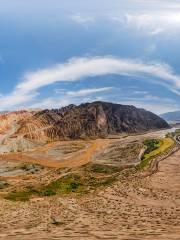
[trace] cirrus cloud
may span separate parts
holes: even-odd
[[[108,56],[106,57],[78,58],[71,59],[66,63],[62,64],[58,64],[52,67],[40,70],[33,72],[26,73],[23,78],[23,81],[17,85],[16,90],[22,93],[28,93],[39,88],[58,82],[69,81],[77,81],[87,77],[91,77],[100,76],[111,74],[124,75],[138,75],[145,76],[149,75],[155,79],[156,78],[161,79],[157,82],[162,83],[171,84],[173,89],[180,89],[180,76],[175,74],[171,68],[167,64],[159,63],[148,63],[137,60],[116,58],[114,57]]]
[[[15,88],[12,92],[7,95],[0,96],[0,109],[4,110],[10,107],[15,107],[23,103],[27,103],[35,100],[39,89],[46,86],[59,82],[68,82],[77,81],[91,77],[102,76],[114,74],[123,76],[127,76],[140,77],[146,81],[152,81],[157,84],[160,84],[167,87],[176,94],[180,94],[180,76],[174,73],[172,69],[168,65],[160,63],[151,63],[145,62],[135,59],[123,59],[110,56],[103,57],[79,58],[74,58],[65,63],[56,65],[48,68],[38,70],[33,72],[29,72],[24,75],[22,80]],[[77,94],[84,94],[82,91]],[[70,95],[75,94],[71,92]]]
[[[169,32],[180,30],[180,13],[178,12],[173,11],[169,11],[165,10],[167,11],[156,11],[140,13],[130,13],[122,14],[119,16],[112,16],[111,18],[113,21],[118,23],[124,26],[131,27],[132,27],[138,30],[146,33],[153,36],[153,35],[157,35],[161,33],[171,31]]]

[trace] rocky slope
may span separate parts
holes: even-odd
[[[18,129],[21,127],[22,122],[26,121],[33,116],[35,112],[22,110],[24,111],[7,112],[9,113],[0,114],[0,154],[5,153],[14,152],[18,152],[27,151],[36,147],[39,144],[34,141],[33,142],[29,139],[24,138],[24,136],[22,135],[17,134]]]
[[[22,120],[26,120],[27,119],[33,115],[34,114],[28,111],[22,110],[24,111],[17,111],[13,112],[5,113],[0,114],[0,134],[7,132],[8,130],[12,128],[12,126]]]
[[[21,126],[18,133],[23,135],[27,138],[31,139],[48,141],[66,139],[73,139],[93,137],[95,138],[100,137],[105,137],[109,134],[127,133],[131,133],[144,132],[144,131],[168,128],[169,126],[165,121],[156,115],[143,109],[138,109],[132,106],[101,102],[95,102],[91,103],[82,104],[79,106],[71,105],[67,107],[59,109],[47,110],[41,111],[35,114],[30,118],[22,122]]]

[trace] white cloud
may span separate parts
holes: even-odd
[[[14,109],[14,107],[15,107],[22,104],[22,103],[24,104],[29,102],[33,100],[38,94],[36,92],[32,93],[23,94],[23,93],[16,91],[14,91],[14,92],[6,96],[2,95],[0,95],[0,111],[3,110]]]
[[[33,108],[31,109],[38,108],[44,109],[51,108],[49,109],[53,108],[57,108],[61,107],[66,106],[72,103],[69,98],[60,98],[54,97],[50,97],[48,98],[42,99],[41,101],[37,101],[36,103],[30,105],[29,108]],[[23,106],[22,108],[24,108]]]
[[[144,94],[143,96],[137,97],[138,96],[126,97],[125,95],[124,99],[132,101],[138,101],[149,103],[168,104],[172,106],[172,105],[175,106],[176,104],[176,103],[173,99],[169,98],[166,98],[154,95],[148,94]]]
[[[159,114],[170,111],[175,111],[179,109],[179,105],[176,101],[172,99],[167,97],[163,97],[155,95],[149,94],[149,93],[144,91],[144,94],[143,91],[134,91],[131,95],[127,96],[124,95],[121,102],[119,103],[124,104],[133,105],[139,108],[143,108],[147,110],[151,111],[157,114]]]
[[[62,64],[58,64],[52,67],[31,72],[25,74],[22,80],[10,94],[0,97],[0,109],[5,109],[13,107],[29,102],[34,99],[37,94],[38,89],[57,82],[61,82],[78,81],[84,78],[91,77],[107,75],[109,74],[137,76],[148,76],[147,81],[153,81],[156,83],[161,84],[167,86],[171,89],[177,94],[180,93],[180,76],[175,74],[169,66],[165,64],[152,63],[148,63],[137,60],[128,59],[124,59],[107,56],[107,57],[78,58],[71,59],[66,63]]]
[[[140,108],[144,108],[150,111],[154,112],[158,114],[170,111],[171,110],[178,110],[179,108],[178,104],[173,100],[169,98],[165,98],[154,95],[152,95],[145,91],[133,91],[128,93],[124,92],[121,92],[121,98],[122,100],[118,103],[123,104],[133,105]],[[65,91],[63,97],[56,96],[52,97],[46,98],[36,103],[31,105],[30,108],[57,108],[65,106],[70,104],[73,103],[77,105],[83,102],[102,101],[111,101],[111,99],[109,99],[107,95],[105,96],[92,96],[93,93],[103,92],[107,90],[108,91],[114,89],[112,88],[101,88],[97,89],[84,89],[77,91],[69,91],[65,93]]]
[[[105,87],[103,88],[96,88],[88,89],[84,89],[77,91],[69,91],[65,94],[67,94],[67,96],[72,97],[81,97],[89,95],[96,93],[99,93],[109,91],[113,89],[112,87]]]
[[[95,22],[94,21],[94,17],[90,16],[86,16],[81,14],[77,14],[69,16],[69,20],[70,19],[74,22],[79,24],[84,25],[91,23]]]
[[[150,111],[155,113],[158,114],[158,115],[166,112],[179,110],[179,106],[176,105],[171,103],[164,103],[163,101],[159,102],[152,102],[154,101],[147,102],[143,100],[136,99],[133,99],[129,100],[125,100],[118,103],[122,104],[133,105],[139,108],[143,108]]]
[[[68,91],[66,92],[63,88],[63,93],[60,88],[60,93],[63,94],[63,98],[62,96],[60,97],[57,96],[51,97],[46,98],[36,103],[31,105],[30,108],[56,108],[68,105],[72,103],[77,104],[78,104],[81,102],[95,101],[105,99],[101,96],[96,96],[92,98],[92,95],[95,94],[110,91],[114,89],[111,87],[105,87],[103,88],[99,88],[83,89],[76,91]],[[56,93],[59,93],[58,89],[56,89]]]
[[[135,90],[131,93],[137,95],[141,95],[148,94],[148,92],[147,91]]]
[[[137,14],[131,13],[118,16],[113,16],[112,19],[114,22],[118,22],[123,25],[131,27],[135,27],[137,30],[146,32],[147,34],[152,35],[152,36],[157,35],[163,32],[167,32],[175,30],[180,30],[180,12],[174,11],[152,11],[154,12],[140,13],[135,13]]]
[[[101,76],[109,74],[128,75],[149,75],[154,78],[159,78],[162,82],[171,84],[175,89],[180,89],[180,76],[173,73],[172,69],[168,65],[164,64],[154,63],[145,63],[139,60],[123,59],[111,57],[95,57],[91,58],[76,58],[72,59],[67,63],[63,64],[59,64],[50,68],[45,69],[30,73],[25,74],[22,82],[16,86],[16,91],[23,93],[28,93],[39,88],[52,84],[56,82],[67,81],[76,81],[81,79],[87,77]]]

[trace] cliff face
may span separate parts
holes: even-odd
[[[19,129],[19,133],[23,134],[26,137],[32,139],[50,141],[54,140],[69,139],[73,139],[93,137],[105,137],[109,134],[128,133],[144,132],[144,131],[168,128],[169,126],[164,120],[152,113],[142,109],[138,109],[133,106],[128,106],[117,104],[108,103],[102,102],[96,102],[90,103],[82,104],[78,106],[71,105],[67,107],[59,109],[47,110],[41,111],[37,113],[30,118],[22,122],[21,128]]]

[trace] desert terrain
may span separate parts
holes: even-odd
[[[180,152],[178,144],[165,155],[158,157],[155,166],[139,172],[136,167],[139,163],[143,148],[143,141],[150,138],[160,138],[172,130],[160,130],[138,135],[111,136],[105,139],[69,141],[59,141],[40,146],[34,150],[21,153],[10,153],[1,155],[0,164],[1,169],[0,174],[0,205],[0,239],[14,240],[19,239],[93,239],[126,239],[130,240],[141,239],[162,239],[179,239],[180,233]],[[50,187],[52,182],[60,185],[63,190],[54,195]],[[67,184],[69,180],[73,189],[65,188],[58,179],[64,179]],[[72,185],[80,183],[80,187]]]
[[[180,0],[45,0],[0,0],[0,176],[0,240],[180,240],[180,55],[178,51],[180,47]]]

